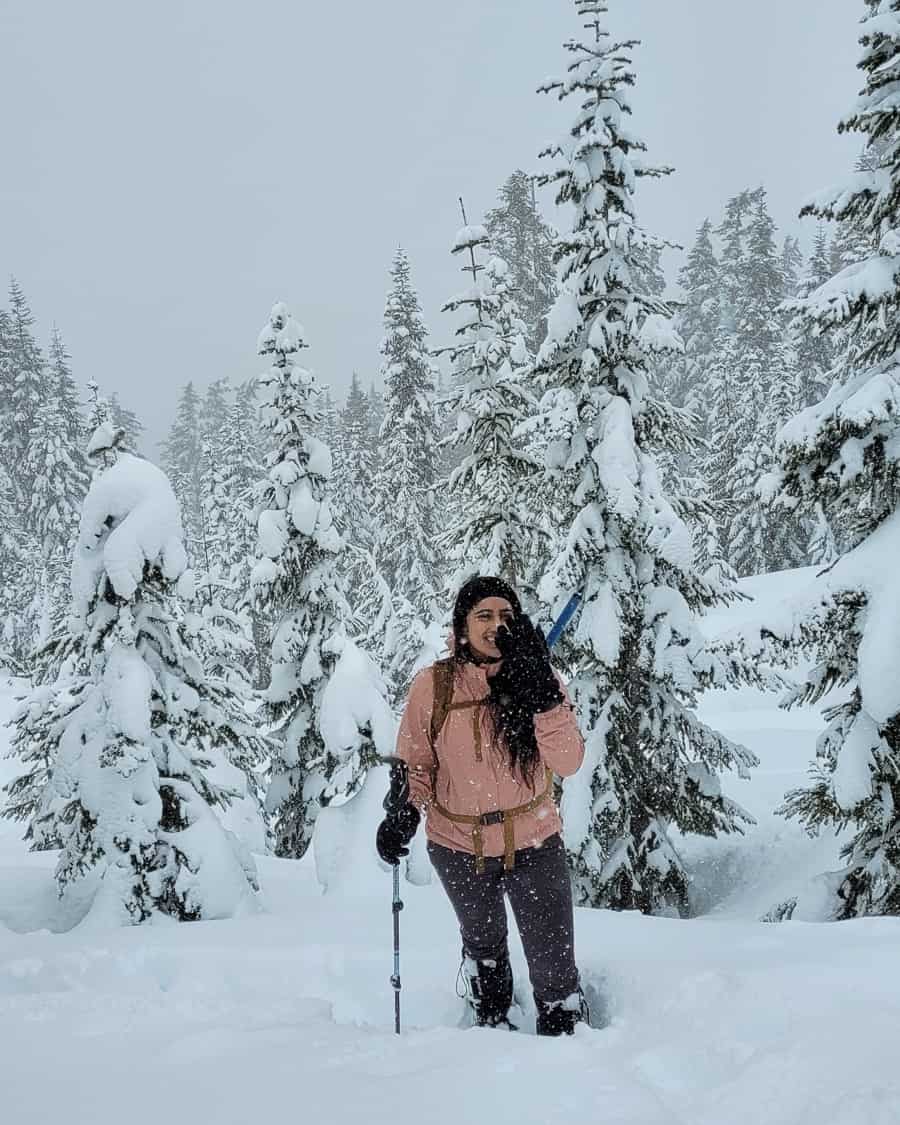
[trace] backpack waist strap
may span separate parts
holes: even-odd
[[[553,774],[551,769],[545,767],[545,786],[543,790],[526,803],[506,810],[496,810],[476,815],[454,813],[442,806],[435,798],[432,802],[433,807],[442,815],[452,822],[472,825],[472,835],[476,874],[483,874],[485,869],[483,847],[483,827],[502,823],[504,831],[504,870],[511,870],[514,866],[515,842],[514,822],[516,817],[532,811],[553,795]]]

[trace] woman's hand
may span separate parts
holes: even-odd
[[[549,650],[542,632],[536,628],[525,614],[520,614],[507,626],[501,626],[497,632],[497,645],[503,657],[503,663],[494,678],[494,688],[510,696],[518,706],[533,713],[545,712],[561,703],[564,697],[550,662]]]
[[[409,854],[408,846],[414,836],[420,821],[420,814],[414,805],[407,803],[396,812],[389,813],[380,824],[376,836],[376,848],[380,857],[384,862],[394,866],[399,864],[400,858]]]

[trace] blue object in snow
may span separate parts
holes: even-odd
[[[570,598],[563,609],[559,617],[551,629],[546,639],[548,648],[552,649],[574,614],[580,603],[581,599],[581,595],[576,592]]]

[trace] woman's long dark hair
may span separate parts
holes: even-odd
[[[521,706],[502,669],[488,680],[490,691],[487,706],[496,737],[508,756],[512,773],[517,770],[525,783],[533,788],[535,772],[539,761],[539,752],[535,735],[533,711]],[[520,601],[514,589],[501,579],[491,576],[474,576],[465,582],[458,593],[453,610],[454,658],[457,663],[480,662],[465,639],[467,615],[476,604],[485,598],[498,597],[508,600],[516,617],[522,613]]]

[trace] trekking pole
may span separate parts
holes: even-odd
[[[399,862],[393,866],[393,892],[392,905],[393,927],[393,973],[390,979],[394,991],[395,1033],[400,1035],[400,994],[401,990],[399,934],[399,915],[404,906],[400,896],[400,867]],[[390,762],[390,789],[383,802],[383,809],[390,814],[398,812],[408,801],[409,793],[408,767],[402,759],[394,757],[383,759]]]
[[[400,1000],[401,986],[399,952],[399,914],[403,907],[400,897],[399,863],[393,867],[393,900],[392,904],[394,948],[393,974],[391,978],[391,983],[394,990],[395,1026],[395,1033],[400,1035]]]

